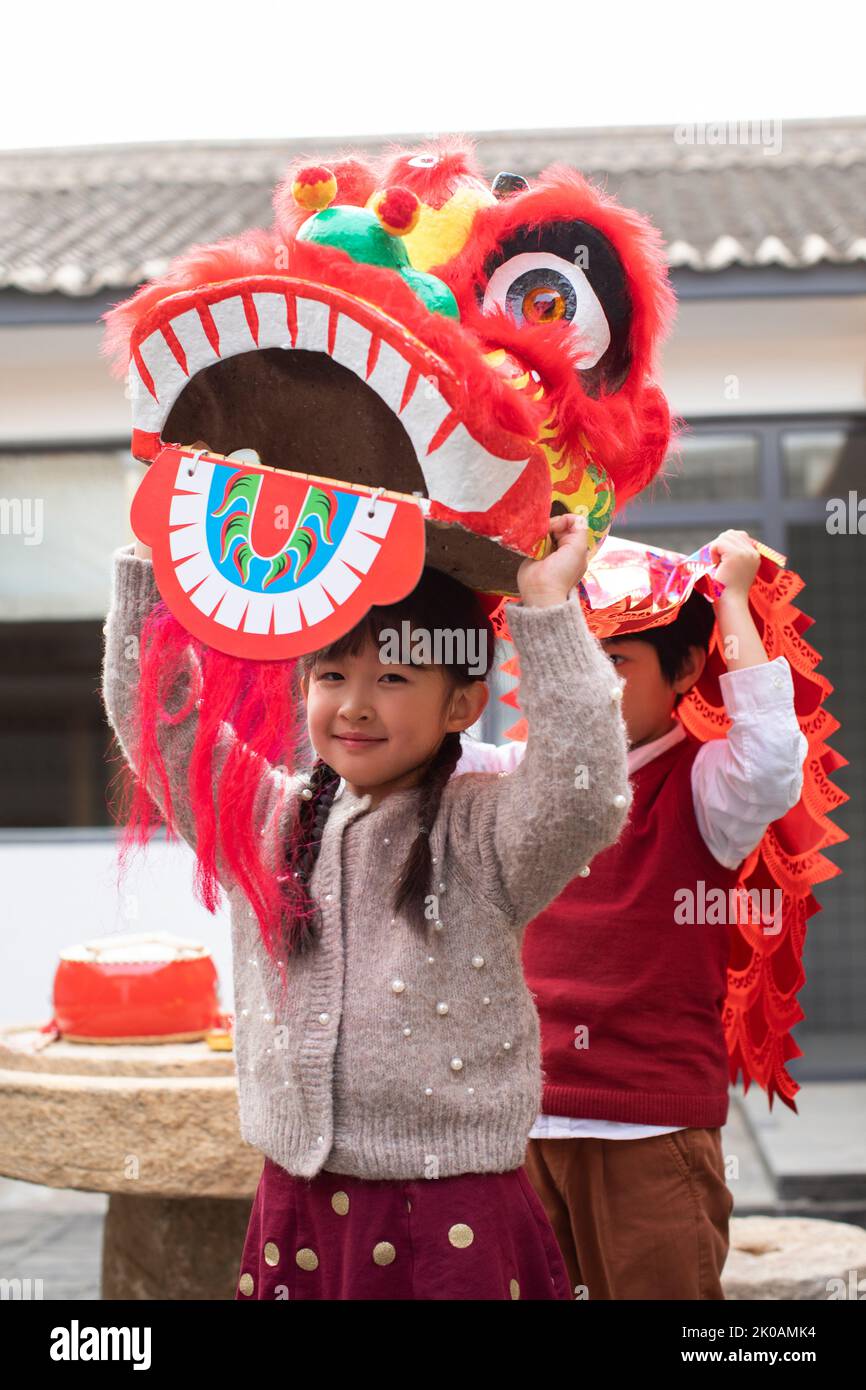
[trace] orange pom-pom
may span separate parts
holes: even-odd
[[[337,192],[337,180],[332,171],[324,166],[306,166],[296,173],[292,186],[292,196],[300,207],[310,212],[320,211],[328,207],[333,201]]]
[[[372,203],[372,207],[385,231],[394,236],[406,236],[416,227],[420,214],[420,200],[412,191],[400,186],[396,186],[387,189],[376,195]]]

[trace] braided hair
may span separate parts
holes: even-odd
[[[289,909],[284,922],[284,944],[289,952],[306,953],[316,941],[321,925],[320,910],[309,892],[309,883],[318,855],[324,827],[340,781],[339,774],[319,757],[306,780],[308,785],[296,800],[294,819],[289,832],[284,875],[288,887]]]
[[[425,909],[432,873],[432,858],[429,839],[438,811],[443,791],[461,757],[462,747],[459,731],[447,733],[429,766],[422,785],[419,812],[419,829],[412,844],[394,893],[393,908],[395,914],[405,910],[413,924],[426,930],[428,921]]]
[[[318,662],[359,653],[369,639],[378,644],[385,629],[395,629],[407,619],[413,628],[477,631],[485,657],[484,680],[493,665],[496,632],[474,591],[445,573],[426,566],[416,588],[402,600],[388,605],[374,606],[352,630],[326,648],[300,658],[300,669],[308,677]],[[307,951],[317,941],[321,925],[319,909],[309,892],[309,883],[318,855],[323,831],[339,785],[340,775],[321,758],[317,758],[298,802],[286,852],[286,880],[292,905],[284,939],[287,950]],[[392,894],[393,913],[405,912],[414,928],[425,932],[430,927],[425,902],[430,893],[433,864],[429,841],[443,792],[462,754],[460,731],[448,731],[427,766],[420,787],[418,829]],[[441,663],[454,685],[467,685],[480,678],[463,662],[452,660]]]

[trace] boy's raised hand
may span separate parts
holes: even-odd
[[[571,512],[551,516],[549,529],[555,548],[541,560],[525,559],[518,569],[518,585],[523,602],[530,606],[551,606],[566,601],[572,588],[584,577],[588,561],[588,536],[586,518]]]
[[[744,531],[728,529],[722,532],[710,543],[710,554],[717,564],[713,577],[725,586],[725,592],[730,597],[747,597],[761,562],[761,557],[754,540]]]
[[[723,593],[714,601],[716,618],[728,671],[766,664],[769,659],[750,612],[749,603],[749,592],[760,564],[761,557],[754,541],[745,531],[726,530],[710,542],[710,554],[718,562],[713,577],[724,585]]]

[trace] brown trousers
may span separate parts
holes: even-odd
[[[734,1200],[726,1185],[720,1129],[689,1128],[671,1133],[633,1140],[589,1138],[529,1139],[525,1165],[527,1173],[542,1202],[562,1250],[575,1296],[599,1300],[724,1300],[720,1278],[729,1248],[728,1224]]]

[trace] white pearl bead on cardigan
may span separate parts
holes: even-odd
[[[627,805],[627,797],[621,793],[615,796],[613,800],[614,806],[621,809]]]

